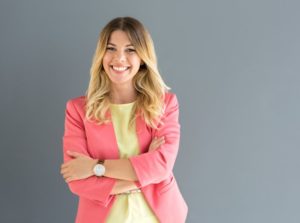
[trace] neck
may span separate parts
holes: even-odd
[[[111,86],[110,97],[111,104],[112,103],[121,104],[130,103],[136,100],[137,96],[137,93],[133,86],[128,86]]]

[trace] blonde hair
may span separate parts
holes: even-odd
[[[132,79],[134,87],[137,93],[137,99],[134,105],[130,120],[131,126],[135,118],[136,111],[144,119],[147,125],[156,129],[159,122],[159,117],[163,114],[163,109],[165,94],[170,88],[163,81],[157,67],[157,60],[152,39],[149,33],[143,25],[138,20],[131,17],[119,17],[112,20],[104,27],[99,36],[90,71],[90,80],[88,88],[86,92],[86,118],[89,120],[94,119],[99,125],[111,121],[107,116],[107,112],[109,109],[110,80],[104,70],[102,62],[110,36],[115,30],[122,30],[127,34],[138,55],[144,63],[140,67],[139,71]]]

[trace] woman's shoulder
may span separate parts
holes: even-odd
[[[78,106],[84,106],[86,101],[86,97],[85,95],[81,95],[81,96],[74,97],[69,99],[67,102],[67,103],[71,103]],[[165,103],[167,103],[173,100],[177,100],[177,97],[175,93],[171,92],[166,92],[165,95]]]
[[[70,107],[75,107],[77,111],[78,110],[84,110],[86,102],[86,97],[85,95],[81,95],[81,96],[74,97],[67,100],[67,108]],[[164,102],[166,108],[172,106],[173,104],[173,106],[178,104],[178,100],[176,95],[174,92],[170,92],[170,91],[165,93]]]
[[[165,94],[165,98],[164,102],[165,100],[165,105],[168,107],[174,105],[178,105],[178,100],[176,94],[172,92],[166,92]]]
[[[78,111],[83,111],[85,106],[86,98],[86,96],[82,95],[83,96],[79,96],[68,99],[66,103],[66,107],[68,110],[71,109],[76,109]]]
[[[176,94],[172,92],[168,91],[170,92],[166,92],[165,95],[165,102],[168,102],[170,100],[175,100],[173,99],[177,98]]]
[[[82,95],[80,96],[75,97],[68,99],[67,103],[68,102],[70,102],[76,104],[85,103],[86,96]]]

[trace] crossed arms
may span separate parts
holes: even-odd
[[[104,177],[97,177],[93,175],[92,168],[98,160],[90,158],[87,151],[87,144],[85,136],[83,121],[75,105],[72,100],[68,101],[66,107],[65,130],[63,139],[64,163],[61,167],[61,172],[71,191],[76,195],[100,202],[102,205],[106,206],[114,194],[121,193],[129,190],[146,186],[150,184],[158,183],[168,177],[173,168],[179,148],[180,128],[178,120],[179,116],[178,103],[176,95],[172,95],[167,99],[165,113],[162,118],[163,123],[154,134],[157,138],[152,140],[148,152],[125,159],[105,160],[104,164],[106,168],[106,172]],[[66,151],[71,150],[71,152]]]

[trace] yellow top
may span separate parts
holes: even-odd
[[[107,219],[105,223],[157,223],[159,222],[149,206],[141,191],[140,193],[124,194],[116,195],[116,199],[111,209]],[[129,129],[129,123],[131,112],[135,102],[124,104],[110,104],[113,125],[117,140],[118,148],[119,148],[120,158],[127,158],[131,156],[139,154],[138,140],[136,134],[135,124],[134,123],[133,128]]]

